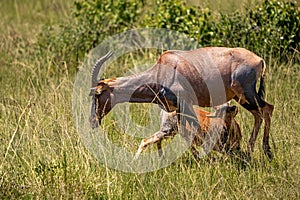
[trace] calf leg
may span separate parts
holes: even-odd
[[[226,153],[232,154],[230,153],[239,154],[241,153],[241,149],[240,145],[242,137],[242,136],[239,125],[238,124],[235,120],[234,118],[231,127],[229,131],[229,138],[227,144]]]
[[[194,140],[194,138],[198,131],[201,130],[200,125],[197,118],[192,105],[185,103],[187,102],[182,101],[180,105],[180,108],[177,113],[178,123],[180,124],[181,130],[181,136],[184,138],[188,145],[192,145],[192,143]]]
[[[157,146],[158,152],[159,157],[162,157],[163,153],[161,144],[162,140],[160,140],[157,142]]]
[[[203,143],[203,137],[202,137],[198,134],[196,135],[195,136],[190,149],[193,155],[196,160],[200,160],[200,159],[202,155],[201,153],[203,153],[198,151],[200,150],[197,150],[196,146],[201,146]]]
[[[200,160],[201,156],[200,152],[198,151],[195,144],[192,144],[191,147],[191,149],[190,149],[195,159],[196,160]]]
[[[140,155],[148,146],[152,144],[157,143],[158,150],[160,157],[162,154],[161,145],[161,141],[170,135],[170,133],[166,132],[158,131],[153,135],[145,139],[143,139],[140,145],[136,154],[135,155],[134,160],[136,160]]]

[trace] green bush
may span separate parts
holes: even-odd
[[[221,13],[213,12],[207,8],[195,7],[190,7],[180,0],[157,0],[154,2],[148,2],[137,0],[122,0],[118,1],[108,0],[75,0],[73,8],[72,15],[68,23],[64,24],[59,27],[45,27],[40,36],[39,43],[40,48],[50,48],[54,54],[54,61],[58,61],[63,60],[72,64],[68,66],[77,66],[78,60],[82,60],[86,54],[93,48],[99,44],[109,36],[131,29],[149,27],[165,28],[182,32],[193,38],[198,42],[199,46],[215,46],[244,47],[266,58],[270,56],[278,58],[282,62],[290,61],[299,62],[300,26],[300,13],[295,3],[286,1],[274,0],[266,0],[252,9],[230,13]]]
[[[299,48],[300,42],[300,13],[295,3],[275,0],[265,0],[262,4],[257,6],[253,9],[248,11],[243,15],[238,12],[231,14],[226,14],[222,15],[219,25],[222,30],[223,44],[226,46],[240,46],[245,47],[261,55],[275,57],[282,61],[287,61],[292,58]]]
[[[151,13],[147,17],[144,22],[144,26],[149,27],[165,28],[185,33],[186,34],[198,41],[200,47],[201,46],[215,45],[219,44],[216,37],[216,33],[218,32],[216,25],[216,20],[212,12],[208,9],[203,9],[199,7],[190,7],[186,5],[183,1],[179,0],[157,0],[155,4],[155,11]]]
[[[143,1],[131,0],[121,0],[117,1],[109,0],[90,0],[86,1],[75,1],[75,8],[73,14],[76,20],[77,24],[77,28],[79,32],[79,36],[78,41],[81,46],[81,50],[85,51],[90,49],[96,46],[103,40],[108,36],[116,34],[136,27],[136,26],[145,4]]]
[[[135,0],[121,0],[117,1],[109,0],[76,0],[72,9],[72,15],[69,21],[69,23],[61,25],[58,27],[51,27],[45,26],[39,37],[39,48],[49,48],[55,55],[54,61],[66,60],[71,66],[77,66],[79,61],[83,59],[88,52],[99,44],[107,37],[130,29],[136,28],[138,25],[137,23],[144,7],[144,2]]]

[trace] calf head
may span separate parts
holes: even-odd
[[[207,117],[212,118],[223,118],[225,122],[231,122],[233,118],[237,115],[238,111],[238,108],[235,106],[224,106],[222,107],[218,109],[217,109],[215,113],[211,115],[207,115]]]

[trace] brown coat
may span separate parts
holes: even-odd
[[[202,146],[207,155],[211,149],[223,153],[231,151],[240,151],[240,142],[242,137],[240,127],[236,120],[234,119],[239,109],[235,106],[225,106],[217,110],[214,114],[198,108],[194,108],[195,113],[198,119],[200,125],[200,129],[196,133],[194,139],[192,143],[191,149],[195,157],[197,158],[199,157],[199,153],[196,148],[196,146]],[[136,154],[135,159],[146,149],[146,147],[152,144],[157,143],[159,153],[160,157],[162,154],[161,145],[161,141],[168,138],[172,137],[177,134],[178,127],[170,127],[174,122],[177,118],[176,113],[167,114],[165,121],[162,126],[161,130],[157,132],[153,135],[145,139],[143,139]],[[165,132],[164,129],[168,130],[173,129],[169,132]],[[188,126],[188,131],[191,127]]]

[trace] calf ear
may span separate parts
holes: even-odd
[[[236,106],[232,106],[231,109],[231,111],[236,111],[237,107]]]
[[[238,112],[238,108],[236,106],[232,106],[227,108],[229,109],[226,111],[233,113],[235,112],[236,114]]]

